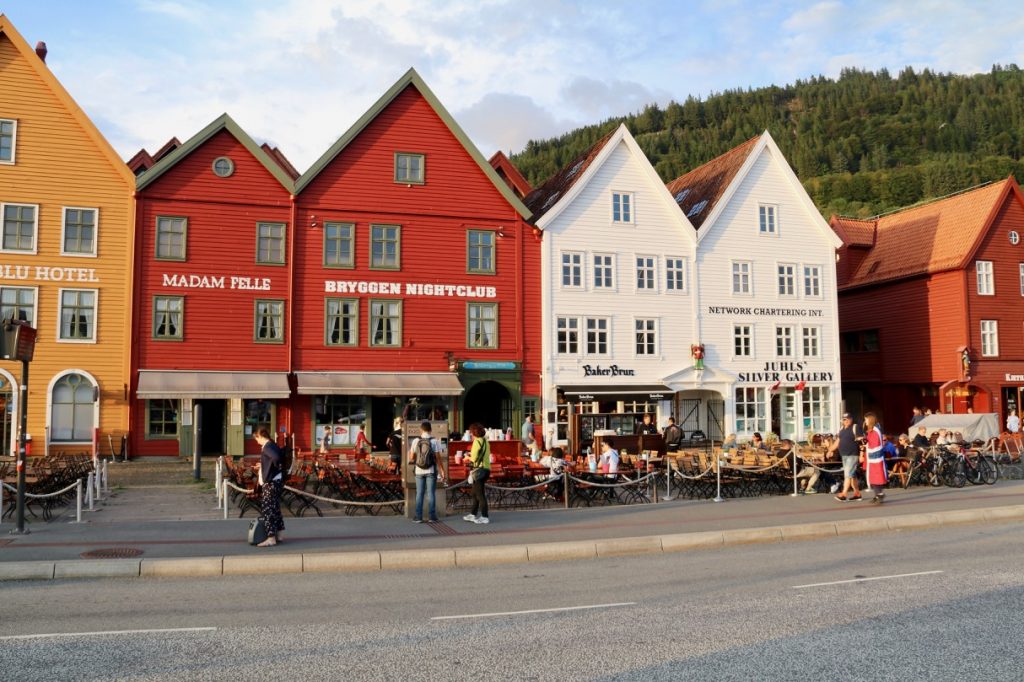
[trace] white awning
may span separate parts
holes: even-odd
[[[417,372],[395,373],[357,372],[297,372],[297,393],[303,395],[360,395],[383,396],[425,396],[430,395],[453,396],[462,395],[464,389],[455,373],[445,372]]]
[[[279,372],[208,372],[140,370],[137,392],[138,399],[168,399],[201,398],[227,399],[234,398],[289,398],[291,394],[287,373]]]

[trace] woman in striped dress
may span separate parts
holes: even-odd
[[[871,502],[880,505],[884,500],[885,495],[884,490],[888,480],[883,450],[883,440],[881,430],[878,425],[876,415],[869,411],[865,416],[864,424],[867,444],[866,451],[865,473],[867,485],[871,488],[875,495]]]

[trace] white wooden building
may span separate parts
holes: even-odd
[[[684,429],[698,427],[715,437],[734,432],[742,439],[756,432],[777,434],[781,438],[804,439],[808,433],[834,432],[838,426],[840,403],[840,364],[836,286],[836,251],[841,243],[816,208],[767,131],[668,184],[669,192],[697,230],[695,310],[696,332],[704,349],[704,370],[695,369],[692,363],[680,372],[662,374],[662,381],[677,394],[675,408]]]
[[[652,414],[661,428],[673,411],[672,395],[663,378],[683,371],[691,362],[689,349],[695,338],[696,301],[693,276],[697,232],[681,212],[665,186],[626,128],[620,125],[525,198],[537,226],[544,230],[542,245],[543,385],[543,432],[547,443],[568,445],[572,412],[594,416],[581,419],[581,434],[574,434],[573,448],[589,438],[591,429],[609,428],[630,434],[641,414]]]

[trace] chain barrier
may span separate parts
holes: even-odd
[[[587,486],[607,488],[628,487],[640,484],[652,478],[656,478],[659,475],[658,472],[652,472],[641,478],[633,479],[626,478],[624,482],[607,484],[589,480],[576,478],[570,474],[566,474],[567,479],[575,482],[584,484]],[[594,475],[601,476],[607,476],[608,474],[598,472]]]

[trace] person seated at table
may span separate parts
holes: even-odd
[[[646,412],[643,416],[643,422],[637,425],[636,430],[636,435],[657,435],[657,428],[652,419],[652,415]]]
[[[930,441],[927,435],[927,429],[923,426],[919,426],[917,430],[917,435],[915,435],[912,443],[915,448],[928,449],[931,445]]]
[[[760,433],[761,432],[754,432],[750,445],[752,449],[759,450],[763,450],[767,451],[768,449],[767,445],[764,442]]]
[[[883,437],[882,450],[883,456],[887,459],[892,459],[898,457],[897,447],[891,434],[885,434]]]
[[[806,494],[817,494],[816,486],[820,476],[820,470],[814,466],[811,461],[799,453],[798,448],[794,445],[792,451],[797,459],[800,463],[801,467],[796,475],[799,485],[799,492]],[[782,443],[788,443],[791,441],[786,440]]]
[[[727,452],[736,450],[738,448],[737,437],[735,433],[729,433],[726,437],[721,446],[722,450]]]
[[[613,448],[607,440],[603,440],[601,444],[601,454],[598,463],[598,467],[601,472],[607,474],[614,474],[618,472],[620,460],[619,453]]]
[[[557,446],[550,449],[549,454],[541,458],[540,464],[549,468],[551,476],[553,477],[563,473],[568,465],[562,448]],[[564,480],[560,479],[559,480],[550,482],[546,487],[545,491],[547,495],[553,498],[561,498]]]
[[[947,445],[952,442],[946,429],[941,429],[938,431],[938,435],[935,442],[936,445]]]

